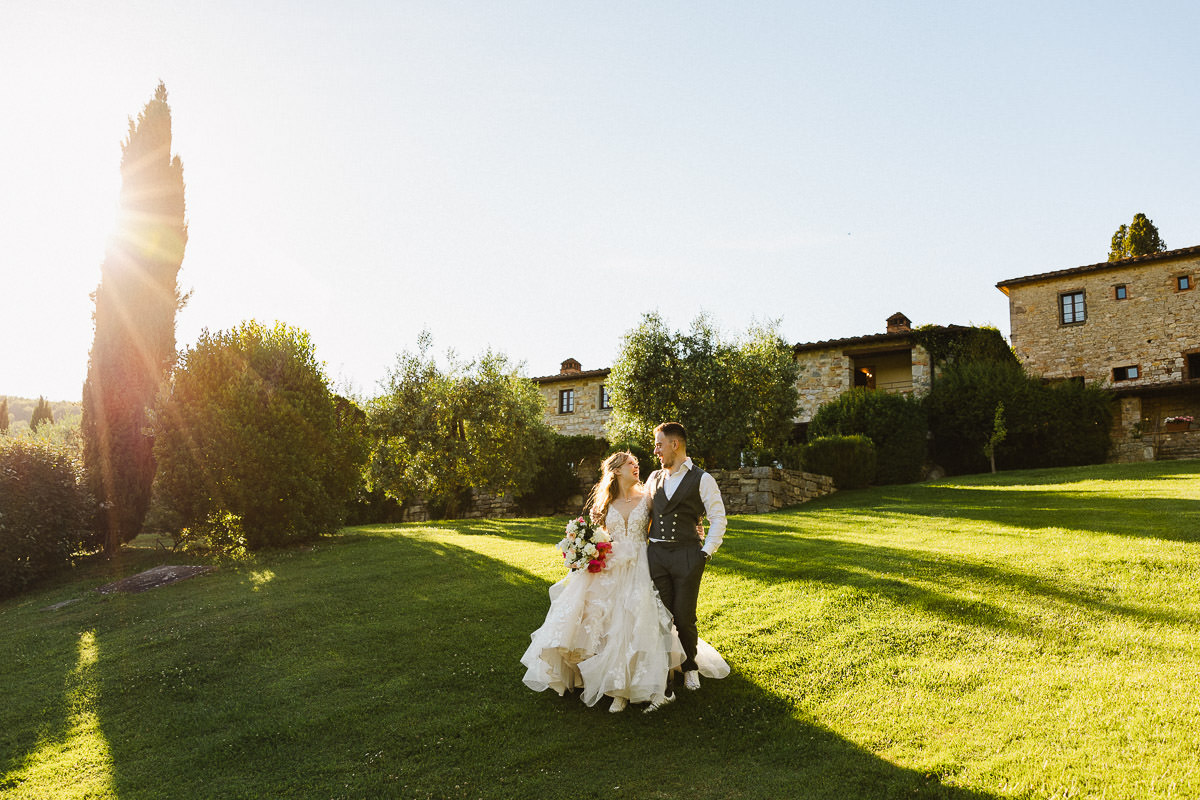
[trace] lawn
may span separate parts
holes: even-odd
[[[212,573],[136,595],[98,595],[92,588],[159,563],[200,563],[146,544],[0,605],[0,796],[7,798],[91,797],[732,798],[1160,798],[1200,796],[1200,461],[1018,472],[842,493],[772,515],[735,517],[701,589],[701,634],[724,653],[734,672],[651,716],[586,708],[575,698],[528,691],[519,658],[547,608],[546,588],[562,574],[555,550],[562,519],[475,521],[352,528],[310,547],[224,561]]]

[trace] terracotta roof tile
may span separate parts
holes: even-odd
[[[894,341],[898,342],[907,339],[911,339],[918,330],[889,333],[870,334],[862,336],[795,344],[793,349],[795,353],[853,345],[864,345]],[[946,329],[950,330],[963,328],[964,326],[955,325],[941,326],[928,326],[935,329]]]
[[[534,382],[543,383],[570,381],[589,378],[607,376],[610,372],[610,368],[603,368],[594,370],[566,373],[561,373],[545,376],[535,377],[531,378]]]

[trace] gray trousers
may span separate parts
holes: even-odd
[[[685,671],[698,669],[695,660],[697,648],[697,606],[699,590],[706,562],[698,540],[683,542],[649,542],[647,556],[650,575],[662,601],[673,617],[686,657],[681,668]]]

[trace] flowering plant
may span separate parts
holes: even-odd
[[[1181,415],[1177,416],[1170,416],[1165,419],[1165,423],[1192,423],[1194,420],[1193,416],[1187,415]]]
[[[588,572],[596,573],[604,568],[612,548],[611,538],[604,530],[596,527],[591,520],[589,515],[585,514],[568,522],[564,538],[556,546],[563,554],[566,565],[571,570],[587,568]]]

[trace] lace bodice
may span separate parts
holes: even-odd
[[[649,505],[645,502],[641,502],[630,512],[628,520],[624,518],[614,505],[610,505],[605,521],[605,529],[614,541],[629,541],[638,543],[645,542],[649,519]]]

